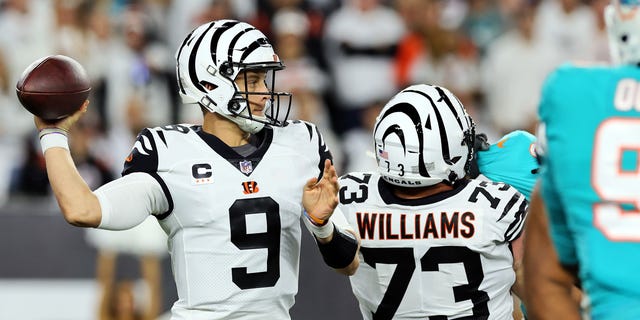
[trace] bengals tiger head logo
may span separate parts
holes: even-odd
[[[257,182],[253,181],[247,181],[242,183],[243,189],[243,193],[246,194],[251,194],[259,192],[259,190]]]

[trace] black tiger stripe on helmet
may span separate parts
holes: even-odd
[[[467,141],[474,127],[472,121],[457,98],[445,88],[423,84],[408,87],[393,97],[382,110],[374,128],[374,137],[379,171],[386,180],[396,185],[411,186],[423,186],[432,185],[443,181],[452,183],[466,175],[471,154],[472,141]]]

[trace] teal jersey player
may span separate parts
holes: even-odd
[[[529,200],[538,176],[538,163],[534,149],[536,140],[535,136],[525,131],[517,130],[506,135],[497,142],[493,144],[486,150],[477,152],[477,163],[479,172],[492,181],[507,183],[515,188]]]
[[[539,132],[541,167],[541,192],[548,214],[552,239],[561,265],[578,267],[582,286],[590,301],[592,319],[640,319],[640,188],[640,67],[634,65],[581,67],[565,64],[549,76],[543,89],[539,111],[541,124]]]

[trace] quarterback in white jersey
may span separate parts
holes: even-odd
[[[324,261],[343,274],[353,274],[358,266],[358,240],[340,213],[332,214],[338,203],[337,193],[339,186],[329,150],[315,125],[300,121],[286,121],[289,104],[282,115],[280,107],[290,94],[273,92],[275,71],[284,67],[263,34],[248,24],[231,19],[207,23],[195,29],[184,41],[177,54],[177,68],[180,93],[185,103],[199,105],[205,118],[201,126],[181,124],[145,129],[139,134],[125,165],[122,177],[91,192],[78,174],[69,154],[65,131],[82,115],[87,106],[67,119],[51,124],[36,118],[51,184],[65,219],[73,225],[114,230],[130,229],[153,214],[167,234],[178,298],[172,309],[172,319],[208,320],[215,319],[287,319],[297,291],[301,234],[300,217],[315,237]]]
[[[254,313],[278,319],[285,318],[297,292],[300,239],[300,219],[302,211],[302,189],[310,173],[320,174],[324,160],[331,157],[316,127],[304,122],[292,122],[284,127],[267,127],[255,136],[262,141],[248,158],[241,156],[213,136],[203,132],[201,126],[174,125],[143,130],[139,136],[132,153],[125,165],[124,174],[146,173],[154,177],[161,186],[169,205],[166,211],[157,214],[160,224],[169,236],[169,246],[179,299],[172,308],[175,314],[195,315],[190,309],[199,309],[203,319],[223,319],[239,311],[249,315]]]
[[[474,180],[465,178],[473,152],[474,125],[461,104],[448,90],[437,86],[415,85],[403,90],[389,101],[378,117],[374,134],[378,172],[364,173],[350,173],[340,178],[340,203],[338,207],[361,238],[361,265],[350,281],[364,319],[511,319],[513,308],[511,289],[516,277],[511,243],[518,240],[525,222],[528,203],[524,196],[508,184]]]

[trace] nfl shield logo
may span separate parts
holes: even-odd
[[[245,160],[244,160],[239,163],[241,172],[247,175],[251,173],[253,170],[253,169],[251,161]]]

